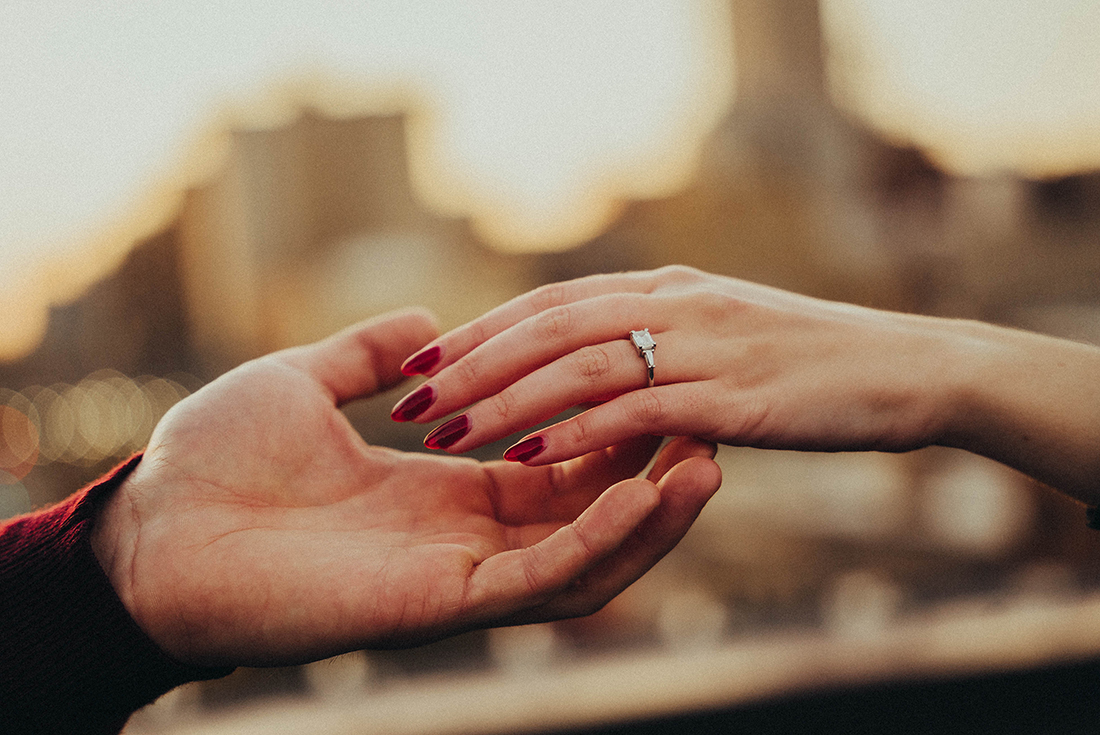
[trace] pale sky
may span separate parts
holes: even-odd
[[[139,213],[157,212],[156,203],[202,174],[194,162],[199,140],[230,125],[279,125],[296,108],[271,102],[318,100],[365,112],[398,87],[430,105],[432,125],[414,130],[414,170],[430,175],[419,182],[432,205],[472,217],[482,230],[505,244],[535,246],[591,236],[608,220],[613,197],[653,196],[677,187],[689,175],[698,144],[730,104],[733,86],[726,0],[557,0],[538,3],[501,0],[362,0],[356,3],[277,0],[258,2],[14,0],[0,3],[0,344],[34,333],[48,300],[70,298],[97,273],[96,261],[70,269],[76,280],[60,285],[41,275],[43,262],[80,262],[104,240],[124,240]],[[838,90],[845,103],[891,135],[927,146],[944,164],[964,173],[1004,169],[1030,172],[1069,171],[1100,162],[1100,0],[827,0],[824,16],[835,42]]]
[[[845,76],[840,83],[839,96],[881,131],[927,148],[943,166],[962,174],[1009,172],[1038,176],[1066,174],[1100,166],[1100,0],[824,0],[822,18]]]
[[[40,0],[0,3],[0,330],[8,343],[41,327],[44,298],[71,299],[101,269],[103,241],[119,242],[156,223],[133,221],[167,209],[164,198],[202,174],[193,164],[199,141],[228,126],[285,124],[301,102],[363,112],[392,110],[394,88],[427,104],[431,123],[415,130],[414,171],[433,176],[425,196],[452,213],[472,215],[480,229],[529,246],[591,237],[607,219],[615,192],[624,197],[665,194],[689,175],[699,140],[727,108],[732,90],[728,22],[725,0],[558,0],[542,3],[495,0],[367,0],[353,3],[292,0],[160,2]],[[42,263],[81,262],[45,277]]]
[[[499,187],[500,209],[534,209],[582,184],[602,168],[636,166],[650,148],[685,131],[707,101],[707,73],[724,50],[708,37],[705,9],[717,3],[664,0],[532,3],[419,0],[374,0],[356,3],[295,1],[138,3],[49,1],[0,3],[0,245],[7,254],[29,242],[59,245],[66,236],[127,207],[149,183],[169,172],[198,133],[229,109],[247,109],[251,101],[308,75],[322,76],[369,99],[372,90],[404,82],[431,104],[447,149],[442,156],[466,168],[473,187]]]

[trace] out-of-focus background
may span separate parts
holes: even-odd
[[[163,411],[235,364],[399,306],[427,304],[449,328],[539,284],[593,273],[682,263],[828,298],[894,309],[987,320],[1100,343],[1100,3],[1062,0],[909,3],[892,0],[728,0],[519,3],[457,2],[81,4],[48,0],[0,7],[0,518],[59,500],[142,446]],[[969,713],[970,698],[1014,717],[1057,690],[1063,712],[1081,712],[1068,684],[1100,673],[1100,540],[1085,528],[1082,509],[999,465],[953,451],[822,455],[722,448],[725,485],[677,551],[600,614],[572,622],[472,634],[412,651],[356,653],[305,667],[242,670],[223,680],[184,687],[133,717],[127,733],[315,732],[366,733],[661,732],[788,725],[826,711],[847,722],[909,724]],[[393,393],[347,409],[368,441],[418,451],[424,429],[388,421]]]

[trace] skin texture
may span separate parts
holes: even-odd
[[[409,454],[365,444],[337,407],[399,382],[401,362],[437,334],[431,318],[422,312],[403,312],[353,327],[319,343],[272,354],[232,371],[174,407],[159,424],[142,461],[100,511],[92,546],[128,611],[158,645],[182,662],[211,665],[273,665],[303,662],[361,648],[414,645],[472,628],[543,621],[592,613],[636,579],[675,545],[721,482],[712,444],[683,438],[664,446],[647,478],[636,478],[659,444],[650,437],[635,438],[557,466],[533,468],[505,462],[482,463],[443,455]]]
[[[586,412],[526,437],[505,456],[534,467],[561,461],[643,434],[688,435],[731,445],[818,451],[904,451],[935,444],[965,449],[1002,461],[1089,504],[1100,502],[1100,351],[1094,347],[982,323],[887,312],[819,300],[675,265],[655,271],[594,276],[534,290],[433,341],[409,360],[404,370],[430,376],[417,401],[399,403],[394,418],[427,423],[461,409],[469,430],[445,450],[458,454],[537,424],[572,406],[591,406]],[[645,365],[628,339],[629,332],[647,327],[657,342],[655,386],[647,389]]]

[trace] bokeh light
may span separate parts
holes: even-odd
[[[4,474],[0,477],[0,481],[10,478],[9,483],[15,482],[23,478],[35,464],[38,456],[39,442],[38,430],[29,414],[34,414],[34,409],[27,401],[17,394],[12,394],[4,404],[0,406],[0,469]]]
[[[0,469],[0,521],[31,511],[32,506],[29,494],[23,484],[17,481],[10,475],[4,471]]]
[[[145,445],[158,421],[173,405],[191,393],[185,384],[193,386],[198,382],[192,375],[177,375],[170,378],[150,376],[131,378],[113,370],[102,370],[89,375],[75,384],[57,383],[47,386],[31,386],[19,392],[0,390],[0,484],[13,484],[23,478],[34,466],[58,462],[81,465],[91,465],[109,459],[122,457],[139,450]]]
[[[888,0],[827,0],[820,6],[830,45],[831,90],[845,107],[889,137],[917,145],[948,170],[969,175],[985,175],[999,171],[1012,171],[1038,177],[1073,174],[1100,166],[1100,92],[1094,80],[1100,71],[1100,3],[1075,0],[977,0],[929,3]]]

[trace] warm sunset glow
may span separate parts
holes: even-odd
[[[690,177],[701,141],[729,107],[734,91],[728,0],[527,3],[390,0],[348,6],[277,0],[258,14],[238,4],[98,4],[47,0],[0,5],[0,325],[0,360],[32,350],[43,331],[47,306],[73,298],[116,265],[133,242],[170,219],[182,191],[216,170],[230,128],[285,126],[307,105],[337,116],[410,110],[410,170],[423,201],[438,211],[472,218],[477,231],[506,251],[560,249],[597,234],[615,215],[622,200],[670,193]],[[822,0],[829,46],[831,85],[842,104],[891,137],[925,147],[946,167],[965,174],[1005,170],[1041,176],[1100,166],[1100,5],[1072,0],[976,0],[964,3],[917,3],[898,0]]]
[[[72,298],[114,266],[132,242],[168,219],[180,192],[209,173],[219,162],[219,141],[228,128],[283,126],[307,105],[335,115],[411,110],[411,167],[416,185],[430,207],[475,219],[475,226],[493,242],[516,250],[567,246],[599,232],[613,214],[617,200],[671,191],[689,175],[700,139],[726,109],[732,93],[728,13],[724,0],[521,4],[502,2],[380,2],[338,6],[280,0],[259,13],[232,4],[110,5],[49,1],[0,6],[0,140],[0,360],[32,349],[42,331],[46,306]]]
[[[975,174],[1005,171],[1041,176],[1071,173],[1100,166],[1100,4],[1075,0],[978,0],[926,3],[901,0],[823,0],[823,16],[833,49],[832,80],[837,97],[848,107],[889,135],[928,149],[941,164],[960,173]]]
[[[176,403],[190,394],[190,390],[175,379],[147,376],[133,379],[111,370],[103,370],[88,376],[75,384],[56,383],[50,386],[31,386],[18,393],[0,388],[0,486],[18,481],[36,465],[57,462],[88,465],[108,459],[119,459],[144,447],[159,419]],[[176,375],[193,386],[197,382],[191,375]]]

